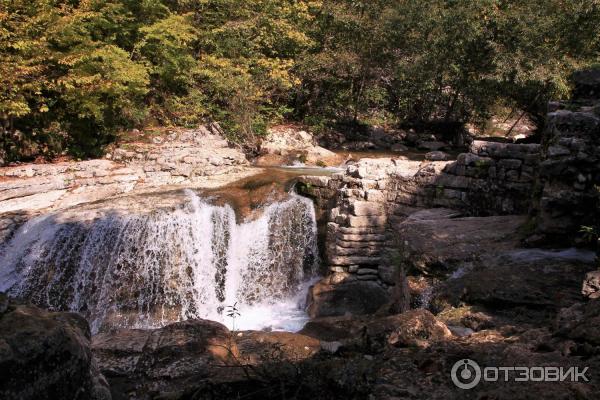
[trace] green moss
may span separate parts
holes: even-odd
[[[536,231],[537,225],[538,224],[537,217],[530,217],[524,224],[519,227],[517,233],[518,231],[519,236],[524,237],[530,236],[531,235]]]
[[[442,197],[445,187],[442,185],[437,185],[436,187],[435,196],[438,197]]]

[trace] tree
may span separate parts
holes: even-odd
[[[11,161],[68,152],[78,157],[98,156],[122,129],[153,124],[189,126],[215,119],[225,128],[230,139],[253,149],[268,125],[291,117],[322,128],[342,125],[360,129],[369,124],[397,124],[428,128],[432,123],[455,127],[468,122],[483,122],[500,106],[522,111],[542,123],[548,99],[568,96],[568,78],[573,70],[598,62],[600,53],[600,4],[596,1],[567,2],[563,0],[319,0],[84,0],[0,0],[0,159]]]
[[[45,119],[44,115],[48,112],[53,100],[45,94],[53,90],[53,83],[45,78],[48,71],[47,61],[49,56],[47,45],[48,38],[44,34],[60,16],[60,12],[55,8],[53,0],[19,1],[2,0],[0,12],[0,140],[1,150],[0,158],[6,157],[10,160],[16,157],[20,151],[19,147],[29,139],[16,130],[20,127],[19,119],[26,117],[31,120]]]
[[[293,72],[297,56],[313,43],[304,31],[313,18],[311,11],[321,3],[317,1],[252,0],[241,2],[230,0],[206,0],[196,3],[194,7],[185,11],[194,11],[194,23],[199,32],[197,83],[200,91],[206,96],[206,108],[209,115],[219,120],[232,134],[232,139],[254,146],[257,136],[265,132],[267,122],[280,118],[289,110],[288,106],[291,90],[300,82]]]

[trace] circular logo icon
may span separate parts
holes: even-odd
[[[451,371],[451,377],[453,382],[458,388],[466,390],[472,389],[479,384],[482,375],[480,366],[475,361],[468,359],[463,359],[454,364]]]

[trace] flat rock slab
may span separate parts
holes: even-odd
[[[463,302],[470,304],[483,305],[493,309],[506,309],[518,307],[555,310],[575,304],[583,299],[581,288],[587,272],[595,269],[594,253],[581,250],[552,251],[536,249],[519,249],[502,254],[488,257],[462,276],[446,281],[445,293],[456,304]]]
[[[426,274],[447,273],[452,272],[455,267],[464,262],[481,258],[491,254],[497,254],[519,247],[519,229],[526,221],[526,216],[505,216],[453,218],[458,215],[455,211],[444,209],[431,209],[420,211],[411,215],[403,221],[394,226],[395,235],[403,242],[404,251],[409,253],[408,260],[412,267]]]

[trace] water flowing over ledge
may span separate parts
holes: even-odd
[[[180,206],[130,213],[108,209],[89,216],[84,211],[79,217],[76,211],[51,214],[33,219],[20,228],[10,242],[0,252],[0,291],[26,298],[43,307],[80,312],[88,318],[94,333],[117,327],[152,328],[191,318],[204,318],[232,324],[225,315],[224,308],[237,302],[242,315],[236,322],[237,329],[260,329],[299,330],[306,316],[301,307],[307,284],[316,272],[318,257],[314,208],[311,200],[292,194],[280,201],[267,205],[255,219],[237,222],[233,208],[228,205],[216,206],[190,190],[184,190]]]

